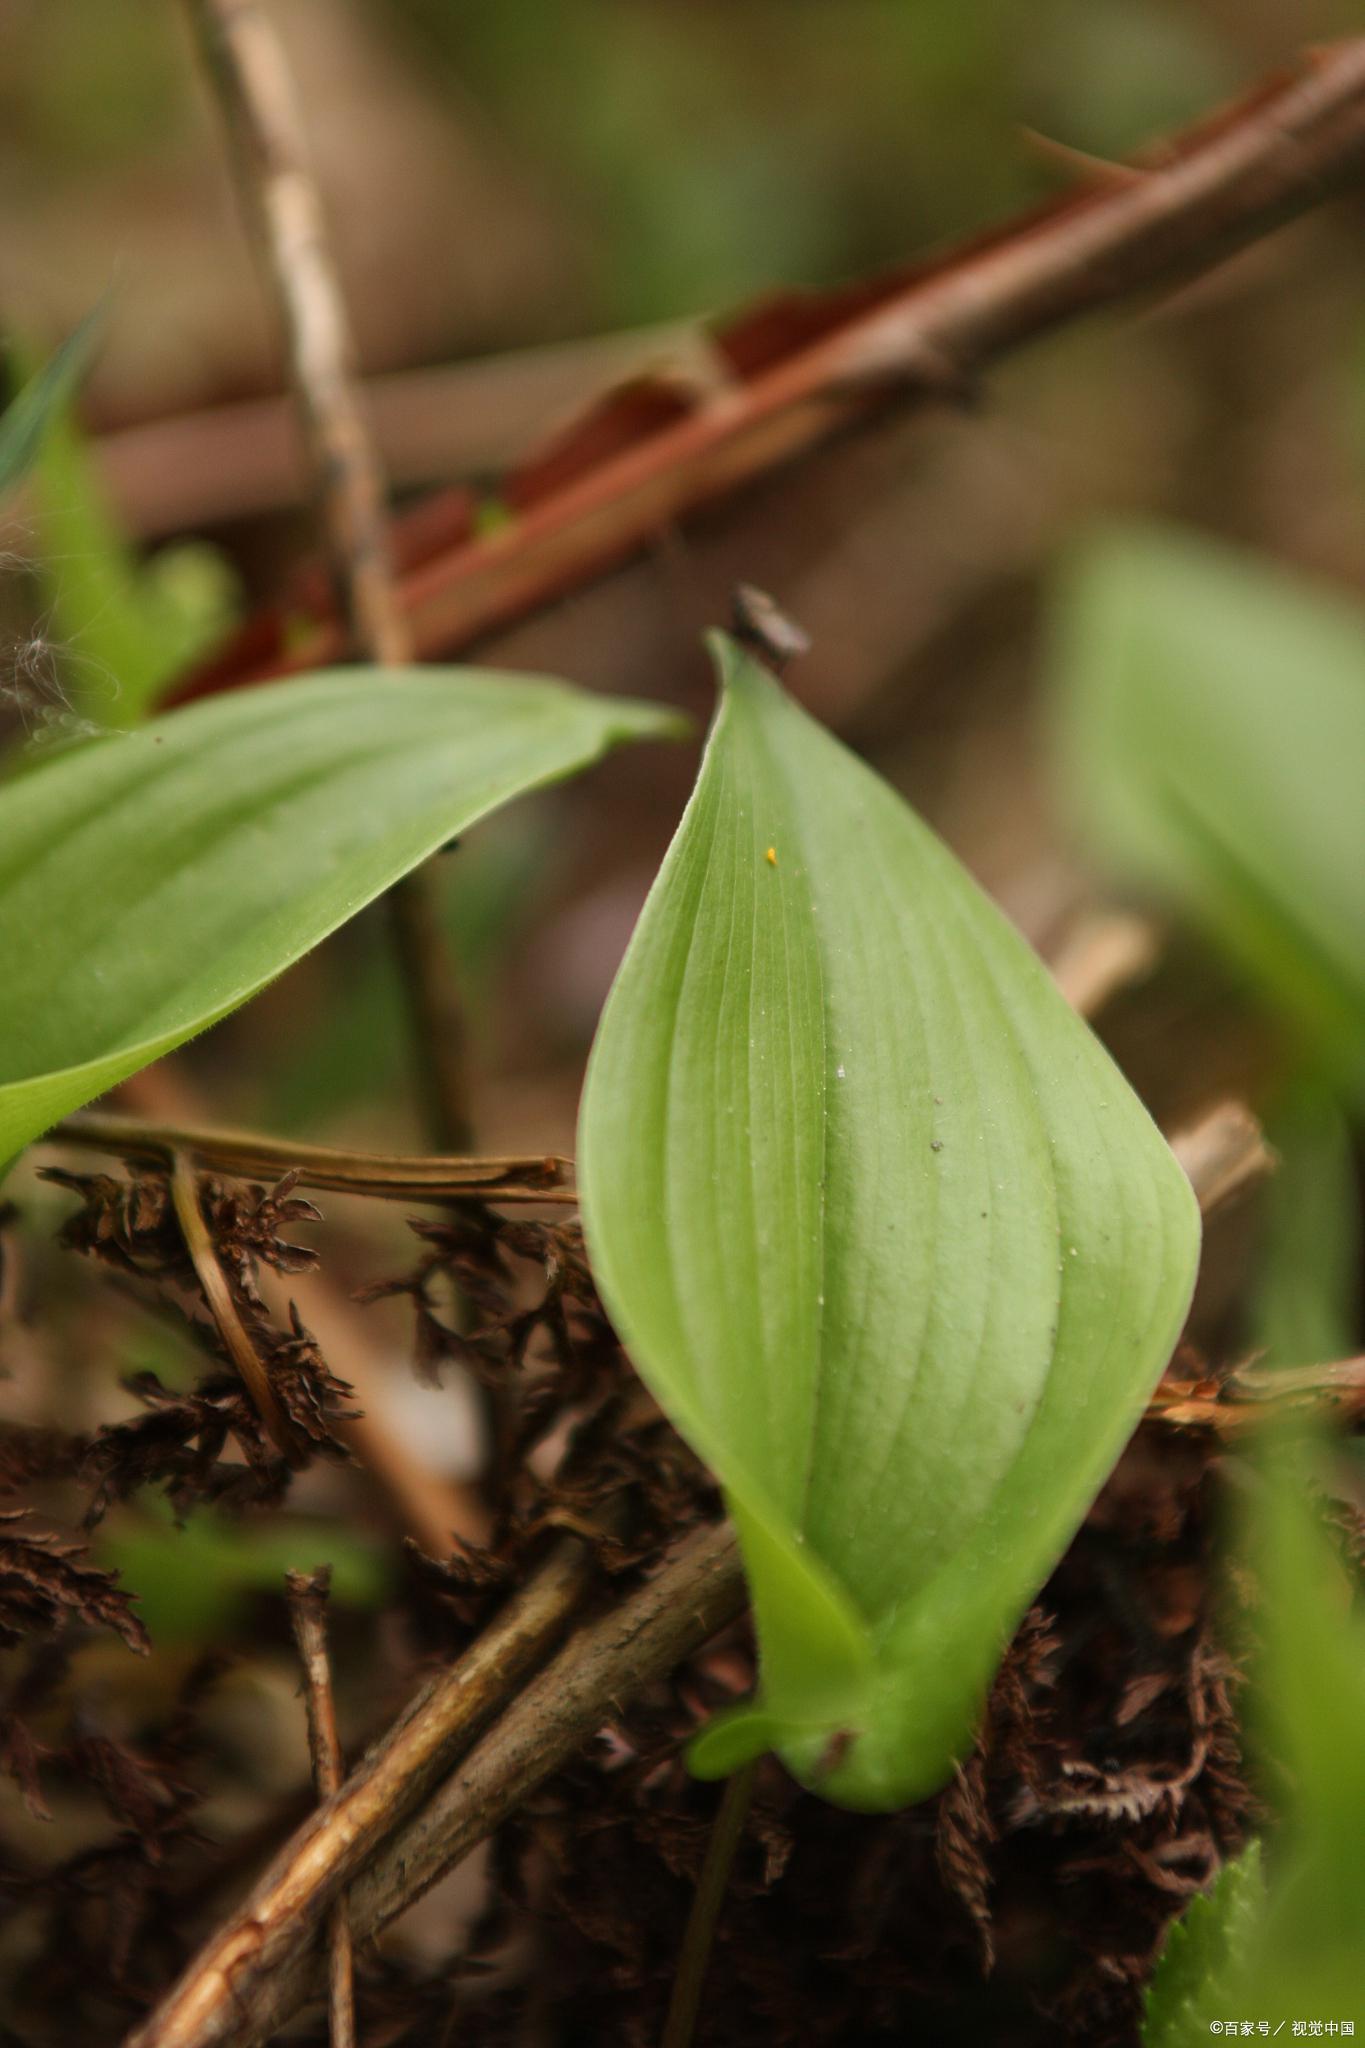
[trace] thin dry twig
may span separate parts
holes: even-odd
[[[328,243],[319,193],[308,160],[292,76],[276,32],[257,0],[187,0],[188,13],[232,148],[239,188],[273,292],[289,355],[290,379],[305,431],[318,501],[350,636],[369,659],[393,664],[408,659],[411,651],[389,570],[385,494],[356,384],[352,338]]]
[[[206,1301],[225,1346],[250,1395],[264,1428],[284,1457],[293,1465],[300,1463],[300,1448],[276,1397],[266,1369],[238,1311],[201,1208],[196,1170],[187,1154],[177,1151],[172,1155],[171,1192],[177,1220]]]
[[[1306,52],[1299,63],[1122,168],[1091,169],[1074,189],[936,257],[832,292],[764,302],[711,333],[715,374],[701,383],[626,387],[505,479],[501,494],[517,516],[499,533],[479,533],[470,507],[442,521],[420,506],[401,596],[420,655],[449,654],[607,572],[691,510],[726,496],[887,406],[963,394],[993,360],[1055,326],[1154,287],[1184,281],[1323,200],[1365,167],[1365,36]],[[288,619],[259,617],[182,688],[186,696],[334,660],[342,635],[326,619],[301,643],[293,610]]]
[[[383,479],[357,384],[351,333],[327,241],[321,202],[308,158],[290,70],[275,31],[256,0],[186,0],[186,8],[230,138],[242,197],[273,287],[289,355],[291,382],[302,417],[348,643],[362,658],[391,668],[411,662],[414,650],[392,570]],[[427,878],[413,875],[388,893],[394,938],[412,1017],[427,1112],[436,1141],[457,1150],[469,1143],[470,1124],[462,1011]]]
[[[1359,1421],[1365,1414],[1365,1355],[1314,1366],[1262,1369],[1247,1364],[1218,1381],[1184,1379],[1169,1373],[1158,1388],[1148,1409],[1148,1419],[1176,1428],[1213,1429],[1223,1435],[1237,1435],[1278,1415],[1309,1409],[1336,1420]]]
[[[211,1940],[154,2016],[129,2041],[147,2048],[187,2048],[189,2044],[245,2039],[238,2031],[259,1987],[322,1923],[332,1902],[515,1692],[522,1680],[546,1658],[592,1581],[590,1552],[577,1538],[558,1540],[548,1557],[455,1667],[426,1686],[334,1798],[321,1806],[289,1843],[226,1926]],[[364,1937],[353,1916],[353,1932]]]
[[[398,1829],[349,1893],[353,1934],[362,1941],[376,1934],[514,1812],[534,1788],[571,1756],[643,1686],[674,1667],[743,1609],[745,1584],[733,1533],[723,1526],[696,1532],[659,1574],[624,1602],[584,1628],[511,1703],[492,1729],[465,1755],[425,1809]],[[243,2048],[265,2041],[311,1993],[316,1967],[305,1930],[271,1921],[269,1953],[248,1940],[255,1931],[246,1913],[233,1921],[240,1938],[230,1951],[217,1939],[152,2018],[130,2038],[126,2048],[207,2048],[222,2041]]]
[[[1273,1171],[1275,1159],[1252,1112],[1239,1102],[1231,1101],[1217,1105],[1192,1125],[1172,1136],[1170,1143],[1197,1194],[1203,1215],[1206,1219]]]
[[[321,1801],[339,1792],[344,1776],[326,1638],[325,1610],[330,1587],[330,1567],[323,1567],[311,1574],[294,1571],[286,1573],[286,1589],[291,1620],[303,1667],[309,1742],[315,1788]],[[345,1896],[337,1898],[328,1917],[328,1954],[329,2027],[331,2048],[356,2048],[353,1945]]]
[[[553,1155],[490,1157],[382,1154],[323,1146],[230,1129],[159,1122],[103,1111],[87,1111],[65,1119],[40,1142],[84,1146],[128,1159],[162,1162],[179,1152],[191,1155],[206,1166],[234,1175],[276,1178],[294,1172],[300,1186],[406,1201],[477,1199],[491,1204],[576,1203],[571,1162]]]
[[[1161,935],[1152,921],[1129,912],[1098,910],[1079,918],[1064,936],[1061,943],[1048,960],[1049,971],[1069,1003],[1083,1016],[1095,1018],[1118,993],[1152,972],[1160,953]]]

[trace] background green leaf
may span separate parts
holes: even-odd
[[[342,1523],[294,1517],[267,1524],[237,1520],[201,1507],[178,1528],[164,1505],[153,1496],[143,1496],[137,1515],[127,1514],[96,1545],[101,1566],[115,1570],[138,1604],[138,1616],[156,1643],[209,1643],[239,1627],[255,1594],[281,1594],[286,1573],[330,1566],[332,1603],[353,1608],[376,1608],[389,1596],[394,1576],[391,1557],[379,1542]]]
[[[1145,1995],[1143,2048],[1189,2048],[1192,2041],[1209,2039],[1209,2018],[1221,2019],[1225,2008],[1215,2002],[1215,1987],[1232,1964],[1241,1962],[1264,1911],[1266,1890],[1260,1845],[1253,1841],[1243,1855],[1224,1866],[1210,1892],[1196,1896],[1181,1917],[1171,1924]]]
[[[65,693],[83,716],[104,726],[131,727],[145,718],[160,689],[227,629],[235,610],[237,583],[223,555],[204,542],[183,542],[143,559],[128,545],[108,505],[85,439],[67,403],[52,424],[38,453],[32,487],[46,638]]]
[[[1068,1540],[1130,1431],[1179,1331],[1196,1265],[1199,1219],[1189,1186],[1128,1086],[1013,929],[893,791],[801,712],[754,660],[720,640],[724,694],[699,781],[609,999],[592,1057],[579,1126],[580,1189],[593,1269],[641,1374],[726,1487],[745,1551],[763,1650],[758,1712],[701,1738],[698,1767],[720,1771],[770,1743],[817,1789],[849,1804],[886,1808],[932,1791],[962,1751],[1006,1636]]]
[[[1351,1353],[1359,1340],[1361,1211],[1349,1129],[1334,1098],[1309,1078],[1299,1077],[1283,1094],[1266,1120],[1266,1136],[1279,1162],[1264,1194],[1259,1258],[1253,1292],[1252,1336],[1272,1366],[1304,1366],[1340,1359]]]
[[[1356,1100],[1365,1100],[1365,806],[1360,789],[1365,740],[1365,615],[1343,597],[1191,534],[1142,528],[1118,530],[1082,548],[1063,577],[1055,662],[1061,756],[1069,805],[1090,841],[1120,875],[1180,906],[1290,1016]]]
[[[1259,1650],[1253,1666],[1250,1721],[1278,1783],[1280,1820],[1265,1844],[1265,1878],[1254,1847],[1223,1874],[1212,1896],[1197,1900],[1171,1931],[1151,1982],[1143,2040],[1146,2048],[1188,2048],[1209,2037],[1211,2020],[1267,2020],[1272,2033],[1296,2019],[1360,2020],[1365,1983],[1365,1862],[1359,1851],[1365,1824],[1365,1630],[1357,1572],[1349,1571],[1322,1528],[1313,1506],[1336,1493],[1331,1462],[1308,1443],[1282,1435],[1268,1444],[1246,1522],[1244,1548],[1259,1590]]]
[[[0,1162],[60,1117],[226,1014],[452,836],[512,797],[581,769],[619,741],[673,730],[677,720],[655,707],[578,692],[555,682],[471,671],[332,672],[210,700],[131,733],[104,738],[52,758],[0,792],[0,908],[5,980],[0,1020]]]
[[[23,478],[39,456],[46,435],[87,369],[98,330],[100,316],[98,308],[82,321],[41,368],[35,371],[0,417],[0,495],[8,491]]]

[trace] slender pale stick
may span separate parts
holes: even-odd
[[[391,668],[411,663],[414,650],[392,570],[382,474],[355,372],[352,336],[328,243],[321,201],[311,167],[289,66],[275,30],[258,0],[184,0],[228,134],[241,196],[273,291],[287,348],[291,382],[311,458],[314,486],[351,646],[363,659]],[[412,875],[388,893],[395,945],[410,1009],[428,1120],[436,1143],[452,1151],[467,1148],[470,1132],[462,1012],[428,876]]]
[[[286,1573],[286,1589],[291,1619],[303,1669],[309,1742],[315,1788],[321,1801],[339,1792],[344,1776],[326,1638],[325,1610],[330,1586],[330,1567],[323,1567],[311,1574],[294,1571]],[[356,2048],[353,1949],[347,1904],[343,1895],[334,1902],[327,1920],[329,2023],[331,2048]]]

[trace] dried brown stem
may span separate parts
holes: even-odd
[[[418,1049],[417,1078],[427,1130],[442,1149],[465,1152],[473,1142],[474,1127],[468,1088],[464,1010],[440,919],[439,900],[431,870],[419,870],[402,879],[387,894],[392,940],[408,1010],[413,1042]]]
[[[1306,53],[1298,65],[1124,167],[1093,168],[1075,189],[925,263],[823,295],[755,309],[714,332],[714,358],[723,371],[643,430],[629,431],[630,393],[522,466],[503,485],[519,516],[501,533],[446,535],[403,579],[403,602],[420,653],[447,655],[618,565],[679,517],[818,447],[833,433],[887,405],[962,393],[990,362],[1045,331],[1150,288],[1187,279],[1316,204],[1365,168],[1365,36]],[[221,688],[333,659],[339,634],[324,620],[306,646],[257,620],[186,691]]]
[[[1175,1134],[1169,1142],[1196,1192],[1205,1219],[1271,1172],[1276,1161],[1253,1114],[1241,1103],[1231,1101],[1216,1106],[1193,1125]]]
[[[232,148],[241,198],[271,284],[287,346],[292,390],[302,418],[337,586],[353,643],[371,660],[395,664],[410,658],[410,645],[389,571],[387,522],[383,486],[357,389],[351,333],[328,245],[321,203],[308,158],[291,72],[274,29],[257,0],[187,0],[188,13]]]
[[[275,1177],[294,1171],[303,1186],[404,1201],[442,1201],[475,1198],[491,1204],[575,1203],[571,1162],[552,1155],[489,1157],[377,1154],[279,1139],[243,1131],[156,1122],[105,1111],[86,1111],[65,1119],[41,1142],[85,1146],[127,1158],[163,1162],[180,1151],[215,1169],[232,1174]]]
[[[262,1424],[281,1453],[293,1464],[299,1463],[299,1448],[270,1383],[268,1373],[241,1318],[218,1257],[200,1204],[196,1169],[187,1154],[177,1151],[172,1156],[171,1179],[172,1199],[183,1238],[210,1311],[225,1346],[245,1384]]]
[[[332,1369],[348,1384],[359,1413],[332,1419],[331,1430],[368,1474],[389,1505],[395,1520],[430,1558],[446,1559],[462,1545],[481,1546],[490,1541],[490,1518],[475,1488],[440,1473],[410,1448],[405,1435],[385,1421],[392,1408],[391,1369],[379,1359],[367,1313],[321,1270],[291,1276],[290,1292]]]
[[[330,1583],[330,1567],[323,1567],[311,1574],[293,1571],[286,1573],[286,1590],[293,1628],[303,1668],[309,1742],[315,1788],[321,1801],[339,1792],[344,1776],[327,1647],[325,1613]],[[327,1925],[329,2022],[331,2048],[356,2048],[353,1949],[348,1910],[344,1897],[337,1898],[330,1911]]]
[[[355,375],[352,337],[328,244],[319,192],[311,170],[289,66],[274,30],[257,0],[186,0],[188,14],[232,144],[241,196],[273,288],[288,351],[291,384],[301,414],[349,646],[367,661],[394,668],[413,660],[413,642],[392,571],[383,480]],[[470,1120],[459,1001],[428,878],[412,875],[389,892],[395,941],[409,1003],[433,1137],[441,1145],[458,1150],[469,1143]]]
[[[1358,1421],[1365,1413],[1365,1356],[1305,1367],[1260,1369],[1247,1365],[1218,1382],[1181,1380],[1168,1374],[1156,1391],[1146,1419],[1176,1428],[1212,1428],[1221,1434],[1236,1435],[1275,1416],[1308,1409],[1337,1420]]]
[[[691,2048],[720,1908],[723,1902],[735,1854],[749,1810],[758,1763],[752,1761],[728,1778],[714,1820],[688,1920],[660,2048]]]

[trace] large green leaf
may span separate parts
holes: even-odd
[[[677,721],[655,707],[583,693],[549,681],[470,671],[343,671],[220,697],[54,757],[0,791],[0,1163],[58,1118],[221,1018],[445,841],[512,797],[581,769],[619,741],[669,731]]]
[[[1345,598],[1190,534],[1152,529],[1120,530],[1089,544],[1075,557],[1063,582],[1056,664],[1062,756],[1072,807],[1092,842],[1123,876],[1173,901],[1195,919],[1303,1030],[1351,1092],[1365,1094],[1365,813],[1360,774],[1365,755],[1365,613]]]
[[[593,1269],[639,1371],[726,1488],[745,1552],[762,1645],[761,1700],[746,1716],[708,1731],[693,1758],[716,1772],[769,1745],[830,1798],[877,1809],[927,1794],[961,1753],[1007,1635],[1064,1547],[1130,1431],[1177,1335],[1192,1283],[1200,1229],[1191,1190],[1139,1103],[1018,935],[896,794],[800,711],[753,659],[718,640],[724,694],[698,784],[609,999],[590,1064],[579,1132],[580,1189]]]

